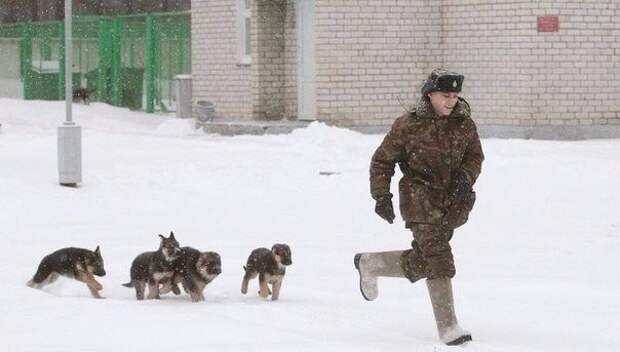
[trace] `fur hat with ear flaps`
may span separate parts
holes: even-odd
[[[438,68],[433,70],[429,76],[425,81],[421,89],[421,93],[423,98],[428,94],[435,91],[448,92],[453,92],[460,93],[464,79],[464,75],[442,68]]]

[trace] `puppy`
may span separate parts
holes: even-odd
[[[169,286],[165,285],[161,292],[165,293],[171,289],[176,293],[175,288],[178,290],[177,284],[181,283],[186,293],[189,294],[193,302],[205,301],[203,293],[205,287],[221,273],[221,259],[218,253],[214,252],[202,252],[196,249],[189,247],[183,247],[181,256],[174,263],[174,277],[171,281]]]
[[[26,285],[33,288],[41,288],[57,280],[59,276],[69,277],[85,283],[90,291],[91,295],[95,298],[103,298],[99,293],[102,289],[102,285],[95,279],[93,275],[100,276],[105,276],[104,262],[100,252],[99,245],[95,250],[91,251],[86,249],[70,247],[58,250],[44,257],[40,263],[38,269],[31,280]]]
[[[73,91],[72,96],[74,101],[77,101],[82,100],[82,104],[88,105],[90,101],[90,95],[96,90],[92,89],[82,88],[78,88],[74,90]]]
[[[259,277],[259,295],[264,298],[267,298],[269,294],[272,294],[272,300],[278,300],[283,278],[285,274],[285,267],[292,264],[291,252],[290,247],[286,244],[274,244],[271,250],[264,248],[258,248],[252,251],[248,258],[246,266],[244,266],[245,272],[242,283],[241,290],[243,294],[247,293],[249,281],[253,279],[257,276]],[[272,284],[273,293],[272,293],[267,284]]]
[[[134,287],[136,291],[136,298],[143,301],[145,288],[147,282],[149,289],[147,299],[156,299],[160,298],[159,288],[161,283],[163,284],[167,281],[171,280],[174,275],[173,265],[175,260],[180,256],[181,252],[178,241],[175,239],[173,231],[167,238],[160,234],[160,245],[158,250],[154,252],[146,252],[137,256],[132,263],[130,271],[130,282],[122,285],[126,287]]]

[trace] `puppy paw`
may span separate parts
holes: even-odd
[[[203,295],[202,297],[202,295],[195,293],[190,294],[190,295],[192,302],[200,302],[205,300]]]

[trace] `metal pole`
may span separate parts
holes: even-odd
[[[58,100],[65,100],[65,71],[66,73],[65,60],[65,26],[64,22],[58,25],[59,35],[60,39],[59,60],[59,72],[57,81],[58,85]],[[51,51],[48,59],[51,60]]]
[[[72,77],[73,73],[72,64],[73,59],[72,40],[72,0],[65,0],[65,28],[64,32],[65,36],[65,91],[66,113],[66,124],[72,124]]]
[[[72,120],[72,101],[73,97],[72,90],[73,62],[72,37],[72,0],[65,0],[65,90],[66,120],[62,125],[58,127],[58,159],[59,181],[60,185],[67,186],[76,187],[82,180],[81,145],[81,126],[76,125]]]

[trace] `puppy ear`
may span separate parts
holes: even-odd
[[[167,239],[161,234],[157,235],[163,240],[163,239]]]
[[[174,233],[171,231],[170,234],[169,239],[175,239]]]
[[[94,251],[95,254],[100,255],[100,249],[99,244]]]

